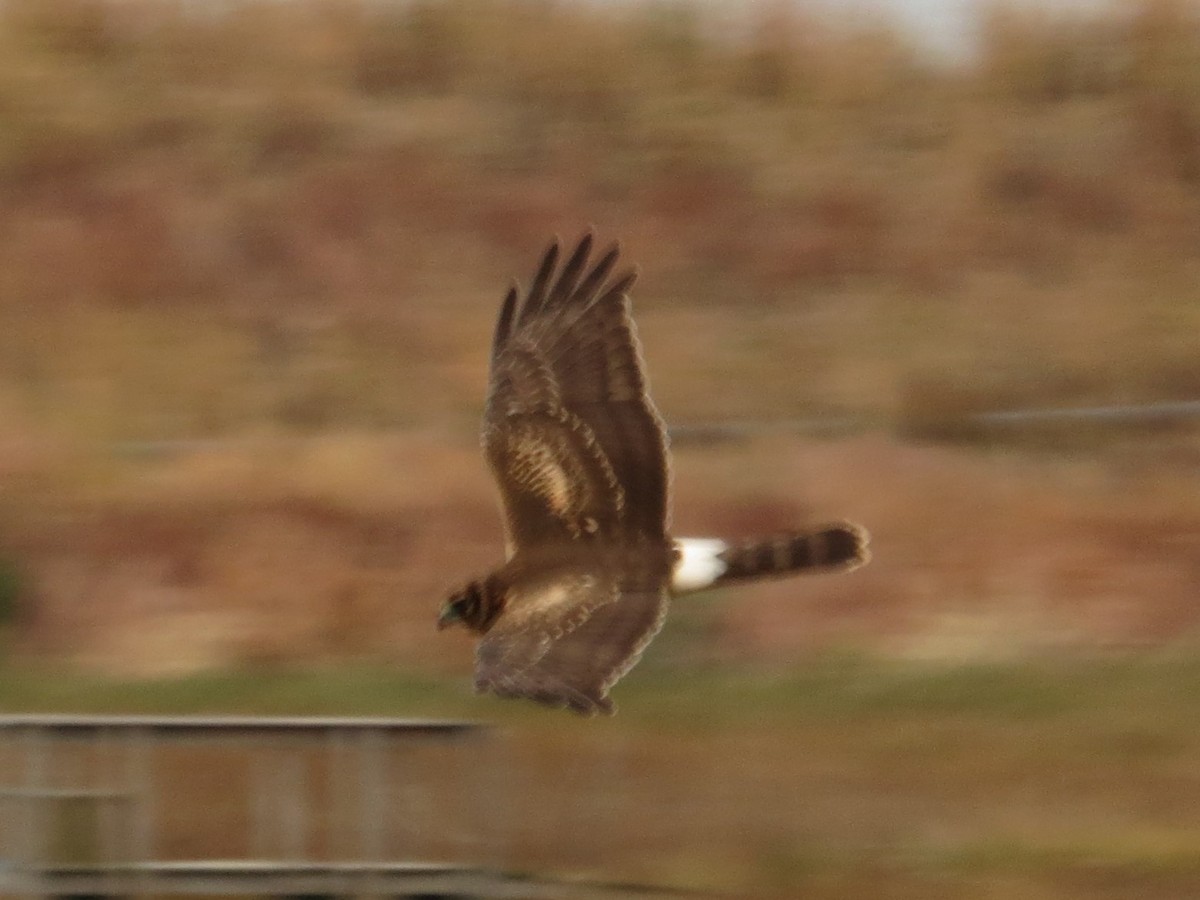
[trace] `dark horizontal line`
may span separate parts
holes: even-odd
[[[295,732],[394,732],[440,734],[454,734],[483,730],[490,727],[483,723],[464,720],[448,720],[378,717],[305,717],[84,715],[29,714],[0,716],[0,730],[34,729],[59,733],[88,733],[104,730],[161,733],[196,733],[231,734]]]
[[[1029,422],[1060,420],[1098,420],[1135,422],[1200,418],[1200,400],[1194,401],[1177,401],[1140,404],[1103,405],[1087,407],[1045,408],[1007,410],[976,413],[966,418],[985,424],[1021,424]]]
[[[1099,421],[1132,425],[1200,418],[1200,399],[1129,404],[1113,404],[1076,407],[1043,407],[995,410],[946,416],[943,421],[950,423],[958,421],[990,426],[1014,426],[1042,422]],[[733,420],[677,423],[668,427],[668,435],[679,444],[714,442],[775,434],[831,435],[853,433],[880,427],[883,421],[878,415],[856,414],[831,414],[794,418]],[[159,457],[211,449],[227,449],[238,446],[300,445],[320,438],[301,436],[282,436],[270,438],[184,438],[117,441],[109,445],[115,455],[134,457]],[[397,436],[404,431],[380,431],[378,437]]]

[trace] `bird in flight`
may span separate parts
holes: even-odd
[[[526,699],[588,715],[615,712],[608,690],[634,666],[663,623],[670,598],[716,586],[802,572],[850,571],[868,562],[868,534],[861,526],[843,522],[739,542],[672,537],[668,530],[670,469],[665,425],[649,397],[628,294],[638,274],[631,269],[613,276],[620,250],[614,243],[591,265],[593,236],[586,232],[561,267],[559,242],[552,242],[523,298],[514,283],[505,297],[494,332],[481,444],[501,492],[507,551],[504,565],[452,594],[439,613],[438,629],[458,623],[479,635],[474,678],[475,691]]]

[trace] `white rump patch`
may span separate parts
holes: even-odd
[[[726,570],[726,565],[717,555],[729,548],[728,544],[718,539],[692,538],[681,538],[676,541],[676,545],[680,551],[680,556],[672,574],[671,589],[673,593],[684,593],[703,589],[714,583]]]

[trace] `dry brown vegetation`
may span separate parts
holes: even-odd
[[[1200,29],[1190,3],[1147,0],[1083,22],[997,8],[987,20],[980,60],[962,69],[940,70],[886,28],[842,28],[770,5],[735,29],[680,3],[607,10],[530,0],[374,4],[352,0],[235,3],[213,12],[155,0],[13,0],[0,19],[0,147],[3,399],[8,419],[73,439],[141,439],[238,434],[260,427],[315,431],[456,423],[478,407],[485,334],[503,281],[524,270],[547,237],[592,224],[621,239],[644,272],[639,309],[663,407],[675,421],[853,411],[887,419],[1020,404],[1194,397],[1197,389],[1200,184]],[[780,360],[797,360],[797,372],[781,378]]]
[[[679,530],[735,533],[833,513],[856,515],[876,531],[877,564],[851,581],[766,587],[700,618],[709,653],[784,660],[803,647],[859,641],[906,655],[994,655],[1042,647],[1138,645],[1191,635],[1196,581],[1195,435],[1179,425],[1132,437],[1089,427],[1024,429],[1025,456],[1005,456],[962,417],[981,408],[1195,398],[1200,378],[1200,25],[1190,4],[1148,0],[1098,18],[1064,19],[995,7],[978,61],[939,68],[886,28],[846,28],[769,5],[732,27],[681,3],[604,9],[522,0],[373,4],[344,0],[234,4],[211,12],[154,0],[11,0],[0,14],[0,469],[4,474],[4,553],[20,579],[25,645],[139,672],[287,658],[371,655],[437,666],[423,625],[449,579],[491,563],[498,543],[490,488],[474,447],[490,321],[504,280],[527,269],[547,236],[595,224],[643,267],[638,313],[660,407],[672,423],[850,414],[880,426],[875,438],[680,448]],[[144,441],[218,440],[146,460]],[[967,440],[969,450],[934,449],[885,434]]]
[[[268,442],[127,465],[53,502],[31,491],[5,524],[4,546],[31,577],[21,632],[24,647],[127,674],[175,674],[217,667],[375,658],[465,678],[472,649],[464,634],[430,640],[433,611],[450,586],[497,563],[501,545],[492,489],[474,446],[450,447],[442,438],[336,436],[324,440]],[[1194,598],[1200,582],[1200,515],[1193,477],[1169,468],[1157,475],[1103,461],[1058,460],[909,445],[880,435],[832,441],[765,438],[730,446],[677,449],[675,530],[683,534],[750,535],[840,513],[871,525],[875,560],[856,575],[771,583],[677,605],[681,628],[657,644],[654,652],[681,665],[754,661],[771,669],[809,653],[853,646],[903,658],[968,661],[1145,648],[1195,640],[1200,617]]]

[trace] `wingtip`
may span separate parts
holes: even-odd
[[[501,317],[511,319],[519,303],[521,289],[519,281],[515,278],[510,278],[501,309]]]
[[[555,232],[546,246],[542,254],[537,275],[544,279],[549,277],[556,266],[562,252],[563,243],[561,237]],[[535,283],[539,280],[535,276]]]
[[[493,334],[492,349],[493,359],[500,352],[507,341],[517,314],[517,308],[519,297],[519,284],[514,280],[510,280],[510,284],[500,308]]]
[[[606,296],[619,295],[628,296],[632,288],[639,278],[641,271],[637,265],[631,267],[618,276],[605,291]]]
[[[595,232],[590,226],[582,232],[576,241],[574,246],[575,248],[571,258],[580,257],[585,261],[590,255],[593,244],[595,240]]]
[[[620,257],[622,252],[622,248],[619,240],[612,240],[605,246],[600,254],[601,260],[608,261],[608,265],[613,265]]]
[[[584,701],[564,701],[559,707],[570,711],[585,719],[606,718],[616,715],[616,705],[608,696],[598,698],[586,697]]]

